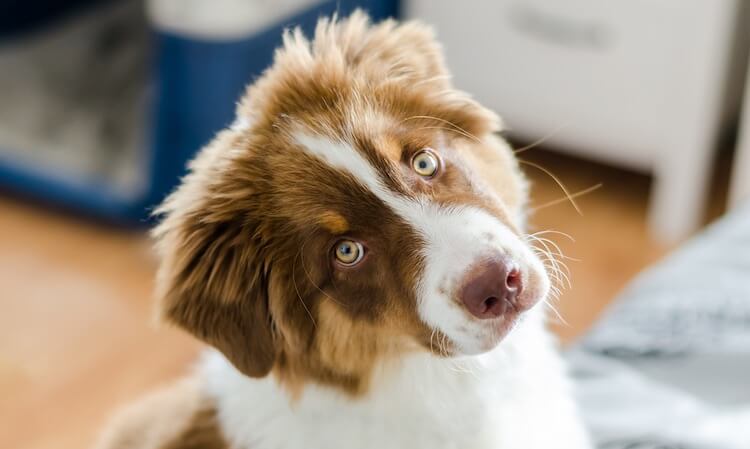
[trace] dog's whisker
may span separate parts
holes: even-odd
[[[346,305],[338,301],[332,296],[320,288],[312,279],[310,274],[305,267],[303,256],[302,258],[302,267],[305,274],[311,285],[317,289],[327,299],[344,308],[346,308]]]
[[[555,267],[551,262],[545,261],[544,260],[543,265],[551,278],[553,278],[556,282],[560,282],[563,280],[560,276],[560,272],[559,268]]]
[[[551,267],[545,265],[549,274],[559,283],[566,282],[569,288],[573,287],[569,276],[570,272],[569,268],[563,261],[556,259],[555,254],[562,258],[565,257],[558,245],[549,239],[532,235],[528,235],[527,237],[532,240],[543,246],[544,250],[535,246],[530,246],[540,251],[547,259]],[[554,246],[558,252],[556,253],[551,250],[549,245]]]
[[[442,334],[442,347],[443,355],[447,357],[449,355],[448,346],[448,338],[447,334],[443,333]]]
[[[530,212],[532,213],[542,209],[566,202],[572,199],[577,198],[595,191],[602,187],[604,183],[599,183],[588,188],[574,193],[568,196],[551,201],[535,207],[530,208]]]
[[[572,284],[569,275],[559,267],[556,267],[555,270],[557,273],[559,284],[564,285],[562,286],[567,286],[567,288],[572,288]]]
[[[558,274],[560,270],[556,265],[556,263],[552,257],[547,252],[540,250],[536,251],[542,260],[542,263],[549,275],[556,278],[560,278]]]
[[[342,303],[337,300],[332,296],[323,290],[315,283],[306,267],[304,260],[304,250],[308,242],[310,241],[311,235],[308,235],[303,241],[299,251],[300,259],[302,263],[302,268],[308,280],[319,292],[325,296],[325,298],[346,309],[346,305]]]
[[[563,274],[570,275],[570,269],[563,259],[569,259],[578,262],[578,260],[570,257],[567,257],[553,241],[545,239],[540,239],[538,242],[546,247],[547,243],[557,248],[558,252],[556,253],[550,250],[549,253],[555,260],[555,266],[562,269]]]
[[[568,122],[560,125],[556,128],[546,135],[538,139],[527,145],[517,149],[513,150],[514,154],[519,154],[532,149],[542,144],[548,140],[552,138],[569,125]]]
[[[531,239],[543,245],[548,252],[552,255],[558,256],[561,259],[565,259],[577,262],[580,262],[580,260],[570,257],[564,254],[564,253],[558,244],[549,238],[541,237],[535,235],[530,237]],[[567,268],[567,265],[561,260],[558,262],[563,265]],[[549,247],[548,244],[553,247],[557,251],[552,251]]]
[[[544,250],[542,251],[544,255],[550,257],[554,256],[554,257],[560,264],[564,264],[564,260],[568,260],[574,262],[580,262],[580,260],[572,257],[567,256],[567,255],[551,251],[552,250]],[[541,245],[543,243],[539,242],[537,242]]]
[[[567,188],[558,177],[549,170],[536,163],[525,160],[519,158],[518,160],[520,164],[523,164],[535,168],[548,175],[551,179],[557,183],[557,184],[565,194],[567,198],[579,215],[584,216],[580,208],[572,196]]]
[[[439,126],[424,126],[415,129],[422,130],[429,130],[431,129],[436,130],[440,130],[451,131],[463,136],[478,143],[482,143],[477,138],[470,134],[468,134],[461,130],[456,128],[445,127]]]
[[[451,364],[453,371],[464,374],[468,374],[478,380],[479,378],[477,374],[474,369],[473,369],[467,364],[462,363],[458,361],[453,361]]]
[[[552,289],[554,290],[551,290],[548,296],[544,301],[545,305],[554,307],[553,304],[559,301],[561,292],[557,289]]]
[[[559,275],[559,271],[557,271],[553,270],[550,274],[550,277],[556,282],[553,284],[561,284],[563,281],[562,277]]]
[[[570,234],[557,230],[552,229],[548,229],[546,230],[538,231],[528,235],[534,236],[538,236],[548,234],[555,234],[560,235],[568,239],[575,244],[576,240]]]
[[[433,116],[425,115],[414,115],[416,116],[411,116],[404,119],[399,123],[402,123],[411,120],[420,119],[433,120],[444,123],[449,125],[459,132],[463,135],[477,142],[481,142],[481,140],[477,137],[463,128],[448,120]]]
[[[550,303],[545,301],[545,305],[554,313],[559,322],[566,326],[569,326],[569,324],[560,313],[554,305]]]
[[[530,238],[544,248],[535,247],[543,253],[549,260],[552,263],[557,267],[560,262],[559,262],[555,256],[557,253],[552,252],[546,241],[538,237],[534,236]]]
[[[293,285],[298,298],[300,302],[304,308],[313,324],[313,326],[317,328],[317,324],[311,312],[305,303],[300,293],[296,280],[296,266],[297,260],[301,254],[301,247],[294,259],[292,271],[292,277],[291,275]]]
[[[551,253],[558,256],[562,259],[565,259],[577,262],[580,262],[580,260],[565,255],[557,243],[550,239],[542,237],[534,237],[541,243],[547,243],[553,247],[557,251]],[[561,264],[566,266],[564,262],[560,261]]]

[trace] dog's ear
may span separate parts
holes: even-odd
[[[254,248],[253,237],[258,235],[253,223],[238,207],[240,202],[227,197],[234,189],[246,193],[246,189],[223,185],[227,183],[219,169],[229,162],[220,160],[231,154],[232,137],[224,132],[191,163],[191,171],[180,186],[156,212],[163,218],[153,233],[161,259],[157,279],[157,306],[162,318],[183,328],[220,350],[244,374],[255,377],[265,376],[271,369],[276,357],[276,348],[269,309],[267,282],[270,266]]]

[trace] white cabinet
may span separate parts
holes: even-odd
[[[742,116],[740,122],[738,142],[735,153],[731,178],[730,189],[730,206],[735,206],[742,202],[750,203],[750,67],[748,67],[744,101],[742,108]]]
[[[693,231],[701,222],[718,131],[729,116],[739,95],[731,92],[741,80],[731,68],[737,46],[741,0],[479,0],[459,2],[447,0],[405,0],[404,16],[423,20],[435,26],[457,86],[474,94],[478,100],[497,111],[509,126],[511,134],[529,141],[548,136],[550,146],[570,153],[654,174],[650,220],[655,236],[674,241]]]

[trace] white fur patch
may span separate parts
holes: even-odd
[[[532,311],[533,316],[500,346],[485,354],[458,359],[438,358],[428,353],[409,355],[393,363],[378,367],[369,395],[353,400],[334,388],[309,384],[298,400],[292,401],[272,377],[253,379],[243,376],[219,352],[211,351],[203,361],[199,369],[207,392],[216,402],[223,432],[236,449],[491,449],[590,449],[589,443],[570,395],[561,361],[543,328],[540,313]]]
[[[334,141],[327,138],[299,132],[294,135],[295,140],[310,154],[325,162],[332,167],[346,172],[352,175],[387,205],[393,208],[407,206],[407,200],[390,192],[384,185],[376,171],[364,157],[348,143]]]

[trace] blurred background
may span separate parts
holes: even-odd
[[[749,4],[742,0],[478,0],[470,3],[445,0],[120,0],[0,0],[0,423],[0,448],[85,448],[114,407],[185,372],[201,347],[184,334],[152,324],[150,300],[155,263],[147,236],[148,213],[178,181],[187,160],[219,130],[233,122],[234,104],[244,87],[268,65],[283,28],[299,24],[309,33],[319,16],[363,7],[376,20],[388,17],[417,18],[433,25],[444,47],[455,84],[501,115],[532,184],[530,227],[569,268],[570,286],[563,280],[553,328],[564,344],[577,348],[602,341],[591,328],[610,302],[619,305],[605,316],[632,332],[607,335],[620,343],[631,337],[645,353],[652,343],[681,342],[679,354],[707,352],[684,344],[686,330],[703,329],[694,340],[710,341],[715,349],[730,340],[731,363],[699,360],[701,382],[716,382],[706,367],[732,370],[739,380],[725,392],[734,406],[749,394],[750,364],[742,346],[750,347],[750,222],[743,200],[750,195],[750,97],[743,106],[750,46]],[[635,275],[670,254],[655,270],[626,287]],[[697,310],[694,304],[708,299],[714,308]],[[638,320],[659,315],[662,324]],[[715,220],[720,224],[706,233],[703,228]],[[685,298],[700,293],[695,303]]]

